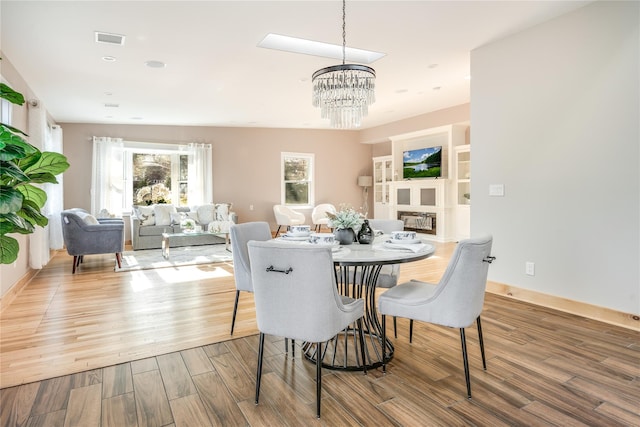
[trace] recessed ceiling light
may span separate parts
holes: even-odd
[[[115,57],[111,56],[103,56],[102,59],[103,61],[110,62],[115,62],[117,59]]]
[[[439,67],[438,66],[438,64],[437,64],[433,63],[435,64],[431,64],[427,67],[431,69]]]
[[[108,96],[112,96],[114,94],[111,92],[105,92],[104,95]]]
[[[342,45],[331,44],[276,34],[270,33],[258,44],[258,47],[323,57],[341,60],[343,58]],[[364,64],[370,64],[385,56],[385,53],[378,52],[346,47],[345,52],[345,60],[348,62],[354,62]]]
[[[145,64],[147,67],[154,68],[162,68],[166,67],[166,64],[163,62],[155,60],[148,60],[150,61],[146,61]]]
[[[131,117],[132,120],[142,120],[142,117],[134,116],[136,117]]]
[[[403,93],[405,93],[409,90],[407,89],[397,89],[399,90],[394,91],[398,94]]]
[[[433,87],[432,90],[437,91],[438,91],[442,88],[439,86],[435,86],[437,87]]]

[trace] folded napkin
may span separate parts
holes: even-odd
[[[410,251],[416,253],[421,251],[428,247],[429,245],[422,243],[404,244],[394,243],[386,241],[381,244],[377,244],[373,246],[373,250],[393,250]]]

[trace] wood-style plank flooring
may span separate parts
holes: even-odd
[[[231,264],[114,273],[112,256],[88,256],[76,275],[71,275],[71,257],[60,252],[0,315],[0,426],[227,426],[322,425],[405,426],[428,425],[539,425],[640,426],[640,337],[638,332],[494,295],[488,293],[482,317],[488,368],[483,372],[474,327],[467,331],[473,398],[466,398],[458,331],[416,322],[413,344],[408,344],[408,322],[399,318],[395,355],[384,376],[379,368],[364,374],[323,370],[322,419],[315,419],[315,366],[302,358],[298,347],[295,357],[284,353],[284,340],[276,336],[267,338],[260,405],[254,404],[257,339],[252,295],[243,293],[233,338],[228,335],[235,291]],[[437,245],[436,257],[402,266],[401,279],[439,280],[454,245]]]

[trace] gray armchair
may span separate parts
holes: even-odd
[[[75,274],[77,268],[82,261],[84,255],[114,253],[119,267],[121,267],[121,254],[124,248],[124,222],[115,220],[107,221],[101,223],[93,216],[81,210],[75,209],[70,209],[61,212],[61,221],[64,241],[68,254],[73,256],[73,261],[72,274]]]

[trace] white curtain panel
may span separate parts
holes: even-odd
[[[45,145],[47,123],[46,120],[46,111],[40,102],[28,100],[28,124],[29,142],[42,151]],[[50,257],[49,248],[49,235],[48,226],[43,228],[36,226],[34,233],[29,235],[29,264],[32,269],[40,269],[48,263]],[[44,186],[38,184],[34,184],[41,188]]]
[[[50,249],[63,249],[63,239],[60,213],[63,209],[63,173],[57,176],[58,184],[44,184],[44,188],[47,194],[47,202],[44,208],[44,212],[47,216],[49,220],[49,241]],[[47,126],[44,149],[51,152],[63,153],[63,136],[61,126],[53,125],[55,126]]]
[[[124,145],[121,138],[99,137],[93,137],[93,144],[92,180],[91,191],[91,212],[94,216],[103,209],[107,209],[110,213],[114,213],[119,216],[123,213],[124,206]]]
[[[188,146],[189,151],[188,182],[188,198],[189,204],[193,206],[205,204],[213,202],[212,183],[212,146],[209,144],[199,144],[193,143]]]

